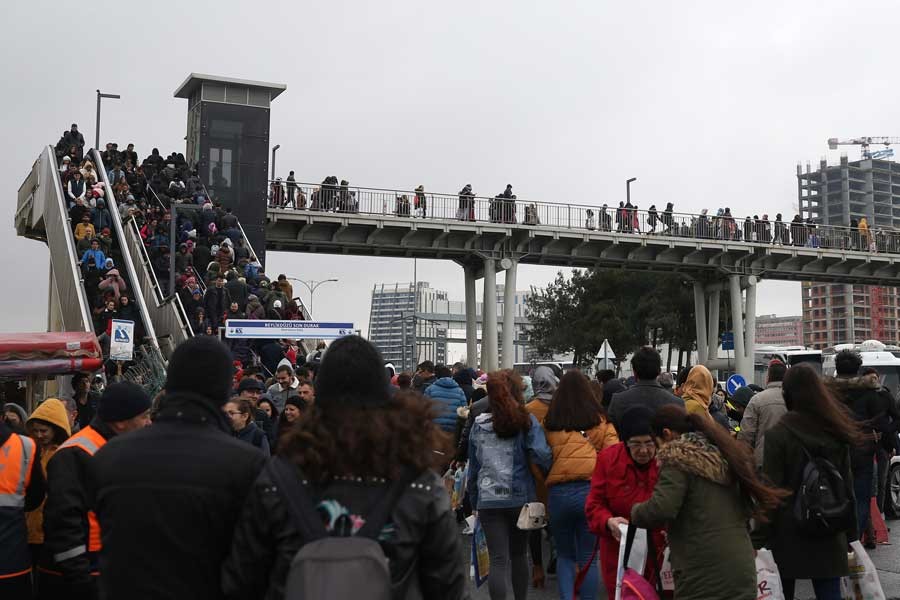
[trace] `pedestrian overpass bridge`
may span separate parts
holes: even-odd
[[[715,355],[718,343],[719,295],[723,290],[731,294],[732,322],[745,324],[746,333],[735,327],[736,371],[751,375],[755,332],[755,288],[760,279],[896,286],[900,272],[900,232],[868,231],[824,225],[758,222],[747,226],[726,217],[631,210],[620,212],[613,208],[451,194],[298,183],[289,189],[273,182],[265,232],[267,250],[451,260],[462,266],[465,275],[468,356],[477,356],[477,333],[475,319],[475,280],[484,276],[484,306],[494,306],[496,271],[505,270],[505,302],[513,303],[517,264],[537,264],[561,267],[597,267],[681,273],[694,282],[696,314],[709,317],[697,319],[697,340],[708,340],[708,345],[699,344],[700,359],[705,362]],[[484,315],[482,351],[486,369],[497,368],[497,315]],[[503,347],[512,347],[514,324],[503,322]]]

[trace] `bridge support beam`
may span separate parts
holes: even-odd
[[[496,293],[496,261],[492,258],[485,258],[484,263],[484,288],[482,312],[482,330],[481,363],[482,369],[489,372],[498,369],[498,329]]]
[[[714,289],[709,294],[708,316],[707,329],[708,335],[707,344],[708,348],[707,353],[708,358],[718,358],[719,334],[720,306],[720,301],[721,297],[719,289]]]
[[[706,322],[706,296],[703,283],[698,281],[694,283],[695,322],[698,357],[699,363],[704,364],[709,359],[708,350],[708,340]]]
[[[476,279],[474,270],[470,267],[464,268],[465,278],[465,304],[466,326],[466,350],[467,354],[466,361],[468,366],[474,369],[478,367],[477,313],[476,286]]]
[[[729,278],[730,301],[734,334],[735,372],[745,377],[748,382],[753,380],[755,346],[756,277],[748,277],[746,291],[746,301],[741,288],[741,276],[732,274]]]
[[[503,309],[502,354],[502,368],[507,369],[512,369],[515,362],[515,316],[516,310],[515,299],[517,268],[517,261],[513,260],[511,266],[505,270],[505,279]]]

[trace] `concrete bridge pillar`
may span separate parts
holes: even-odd
[[[477,313],[476,286],[475,270],[469,267],[464,268],[465,278],[465,302],[466,324],[466,338],[467,366],[474,368],[478,368]]]
[[[495,371],[498,367],[498,327],[496,293],[496,261],[492,258],[484,258],[484,284],[483,297],[481,365],[485,371]]]
[[[504,292],[503,311],[503,335],[502,368],[507,369],[512,369],[515,361],[515,316],[516,310],[515,299],[517,268],[517,261],[507,258],[502,261],[506,267]]]
[[[707,362],[709,358],[708,349],[708,339],[706,323],[706,294],[703,282],[695,281],[694,286],[695,320],[698,360],[702,364]]]

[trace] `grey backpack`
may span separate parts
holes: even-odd
[[[327,598],[331,600],[392,600],[393,588],[389,563],[377,539],[399,498],[415,477],[408,474],[384,488],[381,496],[370,511],[362,528],[353,536],[337,536],[327,531],[305,486],[300,482],[298,469],[280,457],[270,461],[272,473],[285,501],[290,516],[305,542],[292,559],[285,584],[284,600],[307,600],[313,598]]]

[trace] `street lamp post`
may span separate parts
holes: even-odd
[[[99,153],[100,149],[100,127],[101,105],[101,100],[104,98],[115,99],[119,99],[122,97],[117,94],[110,94],[102,93],[98,88],[96,91],[97,95],[96,110],[95,147]]]
[[[309,311],[312,315],[313,305],[313,299],[314,293],[318,287],[326,283],[333,282],[338,282],[339,280],[335,278],[318,281],[312,280],[307,281],[292,277],[286,277],[286,279],[300,283],[308,289],[310,293],[310,298]]]
[[[626,198],[627,204],[630,204],[630,186],[632,182],[636,181],[637,177],[633,177],[626,180]]]
[[[274,181],[275,179],[275,172],[276,151],[280,148],[280,144],[276,144],[272,149],[271,170],[271,180]]]

